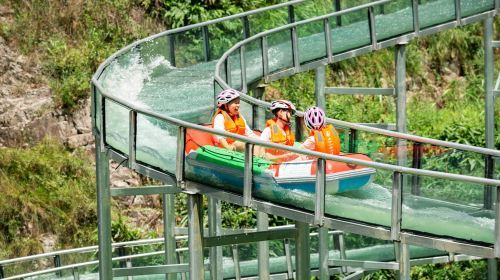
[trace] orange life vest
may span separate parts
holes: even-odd
[[[315,142],[315,151],[326,153],[334,155],[340,155],[340,140],[339,136],[337,132],[332,125],[328,125],[320,130],[311,130],[310,135],[314,136]]]
[[[293,133],[288,125],[286,125],[284,130],[279,127],[276,122],[276,118],[275,118],[268,120],[266,123],[266,127],[269,127],[271,132],[271,136],[270,140],[274,143],[282,144],[290,146],[293,146],[295,142],[295,137]],[[266,149],[266,152],[270,153],[274,155],[278,155],[283,154],[288,152],[282,150],[276,149]]]
[[[213,119],[212,120],[212,127],[214,127],[214,122],[215,118],[218,114],[222,114],[224,118],[224,127],[227,132],[236,133],[236,134],[245,135],[245,132],[246,128],[244,119],[238,114],[237,116],[233,117],[229,116],[229,115],[226,111],[222,110],[219,108],[214,115]],[[226,138],[226,141],[230,144],[235,142],[235,140],[231,138]]]

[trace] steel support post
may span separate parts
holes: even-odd
[[[176,252],[175,227],[175,194],[163,194],[163,216],[164,236],[165,264],[176,264]],[[166,277],[167,280],[172,280],[177,279],[177,274],[167,274]]]
[[[319,255],[319,279],[322,280],[326,280],[330,279],[328,267],[329,250],[329,246],[328,229],[329,228],[321,227],[318,229],[319,239],[319,249],[318,247]]]
[[[111,222],[111,201],[109,169],[109,160],[104,150],[102,150],[101,145],[95,144],[96,153],[96,174],[97,194],[98,228],[98,243],[99,251],[98,255],[99,263],[99,279],[104,280],[112,279],[112,253]],[[100,143],[99,137],[95,137],[95,143]]]
[[[397,131],[403,133],[407,133],[407,125],[406,102],[406,76],[405,53],[405,44],[396,44],[395,59],[395,66],[396,70],[395,81],[396,105],[397,110],[396,115],[396,123]],[[406,141],[398,138],[398,165],[402,166],[406,166],[407,156],[406,145]]]
[[[260,241],[258,244],[258,257],[259,279],[264,280],[270,280],[269,276],[270,272],[269,267],[269,245],[268,241]],[[257,231],[264,231],[268,230],[269,220],[269,215],[263,212],[257,212]]]
[[[325,197],[325,191],[326,169],[326,160],[319,158],[317,161],[316,182],[315,185],[315,202],[314,223],[317,225],[322,226],[324,221]]]
[[[209,34],[208,26],[206,25],[202,27],[203,38],[204,54],[205,61],[210,61],[211,59],[210,41]]]
[[[422,160],[423,148],[421,143],[415,142],[413,144],[413,153],[412,168],[421,169],[422,167]],[[412,178],[411,189],[411,193],[414,195],[420,195],[421,183],[420,176],[416,175],[413,175]]]
[[[316,106],[322,108],[322,109],[326,109],[325,91],[326,83],[326,69],[325,65],[324,65],[317,67],[315,70],[315,90]]]
[[[340,11],[341,9],[341,5],[340,0],[336,0],[334,1],[335,11]],[[342,26],[341,16],[337,16],[336,19],[337,26]]]
[[[399,279],[402,280],[410,280],[410,256],[409,245],[405,243],[400,243],[399,246]]]
[[[189,221],[188,230],[188,237],[189,259],[189,275],[191,280],[200,280],[204,279],[203,235],[202,218],[202,196],[199,194],[188,194],[187,198],[188,202],[188,217]]]
[[[296,221],[297,236],[296,239],[296,279],[310,279],[310,255],[309,234],[310,236],[309,224],[301,222]]]
[[[169,48],[169,55],[168,53],[170,64],[175,67],[176,66],[175,53],[175,39],[174,34],[167,36],[168,40]]]
[[[498,280],[497,273],[497,261],[495,258],[491,258],[487,260],[488,264],[488,268],[487,279],[490,280]]]
[[[399,172],[394,172],[393,177],[392,197],[391,214],[391,239],[395,241],[400,241],[400,235],[399,237],[401,227],[402,213],[402,192],[403,174]]]
[[[486,148],[495,149],[495,107],[495,96],[493,90],[494,76],[494,57],[492,44],[493,38],[493,17],[489,17],[484,20],[484,53],[485,73],[484,71],[485,81],[484,83],[485,87],[485,135]],[[484,208],[489,209],[493,209],[493,187],[488,186],[484,188]],[[492,165],[491,168],[495,168]]]
[[[221,235],[222,231],[221,206],[221,202],[217,199],[210,197],[208,199],[208,218],[209,236],[212,237]],[[213,246],[215,247],[210,247],[210,267],[211,279],[216,280],[223,280],[222,261],[222,247],[218,246]]]

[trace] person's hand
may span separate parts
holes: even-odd
[[[236,146],[232,144],[228,144],[226,148],[228,149],[226,150],[233,151],[237,148],[234,147]]]

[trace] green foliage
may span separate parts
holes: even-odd
[[[94,170],[88,162],[84,160],[85,156],[78,151],[71,154],[58,144],[50,141],[46,141],[30,149],[0,149],[0,192],[4,195],[0,196],[0,220],[5,221],[0,224],[0,247],[5,248],[1,254],[11,254],[15,252],[15,256],[41,253],[41,243],[37,240],[41,234],[50,233],[59,236],[59,244],[89,245],[93,231],[97,224],[95,201]]]

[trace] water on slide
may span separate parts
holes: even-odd
[[[131,50],[112,62],[102,74],[99,80],[106,92],[133,103],[139,107],[195,123],[208,123],[213,111],[214,97],[214,85],[213,78],[216,61],[204,62],[183,68],[174,68],[166,58],[164,49],[166,42],[164,38],[159,38]],[[404,198],[403,219],[403,228],[433,234],[489,243],[494,243],[494,213],[487,211],[478,211],[469,207],[416,197],[406,194]],[[391,187],[380,185],[375,182],[361,190],[333,196],[326,196],[326,214],[361,221],[375,225],[390,226]],[[139,114],[137,125],[137,160],[166,171],[173,173],[175,169],[176,137],[176,127],[144,116]],[[106,104],[106,140],[108,144],[126,154],[128,150],[128,111],[109,100]],[[367,20],[363,19],[339,27],[332,26],[333,50],[335,54],[370,44]],[[411,15],[412,11],[410,5],[402,5],[390,13],[376,15],[377,38],[384,39],[411,32],[413,23]],[[439,0],[437,1],[426,1],[418,8],[422,28],[454,19],[454,0]],[[288,191],[275,187],[261,190],[260,195],[276,203],[298,206],[311,212],[314,208],[314,194],[295,191]],[[326,53],[324,46],[324,35],[311,32],[299,38],[301,62],[323,57]],[[291,46],[289,40],[280,40],[278,35],[276,40],[269,40],[269,69],[279,69],[291,64]],[[259,77],[262,70],[260,48],[250,49],[246,53],[248,82]],[[494,4],[492,0],[470,1],[462,1],[462,16],[471,15],[490,9]],[[240,71],[234,62],[231,73],[234,85],[238,85]],[[242,106],[243,116],[250,116],[249,106]]]

